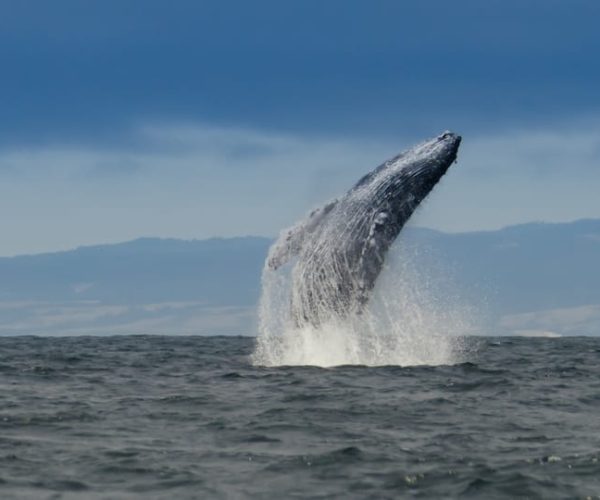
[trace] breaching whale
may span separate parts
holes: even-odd
[[[329,321],[343,319],[349,315],[360,313],[368,302],[369,296],[381,271],[388,250],[411,215],[456,159],[461,137],[451,132],[446,132],[439,136],[419,144],[395,156],[364,176],[344,195],[311,212],[305,219],[283,232],[271,248],[267,259],[266,272],[273,272],[288,262],[293,261],[291,272],[290,307],[291,319],[296,326],[310,325],[317,326]]]

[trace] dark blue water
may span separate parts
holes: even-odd
[[[251,338],[126,336],[109,338],[0,338],[0,498],[99,498],[276,498],[583,498],[600,494],[600,338],[537,339],[491,338],[468,340],[477,345],[470,361],[456,366],[374,367],[350,366],[326,369],[310,367],[259,368],[251,366],[247,357],[254,345]]]

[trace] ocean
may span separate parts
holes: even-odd
[[[458,364],[431,366],[340,366],[328,368],[309,366],[254,367],[250,358],[256,340],[249,337],[118,336],[114,337],[0,337],[0,499],[256,499],[517,498],[600,498],[600,338],[545,338],[471,337],[464,340],[470,347]]]

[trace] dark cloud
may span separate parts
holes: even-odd
[[[34,2],[11,0],[0,4],[0,106],[4,118],[0,122],[0,144],[59,142],[110,142],[134,140],[127,133],[137,122],[186,120],[277,129],[426,136],[448,127],[466,129],[546,122],[598,109],[599,66],[591,63],[600,50],[597,20],[600,15],[600,4],[593,0],[446,1],[370,2],[344,0],[289,2],[270,0],[191,1],[127,0]]]

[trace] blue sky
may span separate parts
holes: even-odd
[[[86,244],[120,241],[146,235],[195,238],[249,234],[273,235],[315,205],[349,187],[360,175],[413,142],[451,129],[464,135],[460,159],[413,220],[414,224],[451,231],[489,229],[532,220],[558,221],[600,216],[600,65],[599,2],[594,0],[377,1],[155,1],[5,0],[0,3],[0,206],[1,256],[55,250]]]

